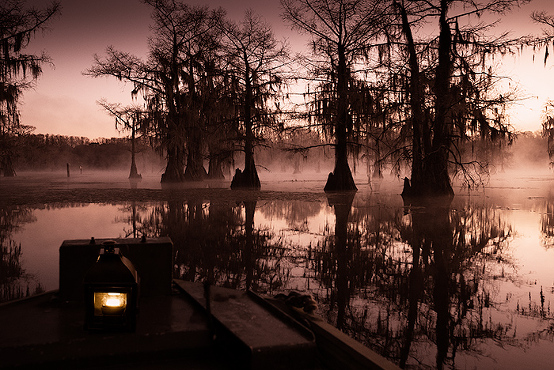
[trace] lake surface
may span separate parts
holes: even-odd
[[[40,291],[58,289],[58,250],[63,240],[73,239],[171,236],[175,246],[174,277],[197,281],[209,279],[221,285],[272,295],[294,289],[311,294],[318,303],[317,313],[350,335],[396,363],[411,368],[437,368],[437,360],[454,369],[515,369],[551,367],[554,348],[554,184],[549,174],[523,176],[512,173],[498,174],[486,187],[470,193],[459,188],[453,201],[405,206],[400,195],[402,181],[397,179],[375,181],[369,186],[365,176],[356,177],[359,192],[348,195],[326,195],[323,190],[325,175],[260,174],[263,190],[255,192],[228,190],[228,181],[189,184],[162,189],[158,174],[145,176],[142,182],[131,186],[123,173],[85,173],[66,178],[63,173],[26,174],[0,180],[2,265],[0,272],[0,299],[5,300]]]

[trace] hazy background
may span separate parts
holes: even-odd
[[[150,34],[150,7],[137,0],[62,0],[62,14],[51,22],[49,31],[43,34],[37,34],[26,51],[30,53],[45,50],[51,57],[55,67],[44,65],[44,71],[35,89],[25,91],[21,108],[21,123],[36,127],[35,133],[56,134],[94,138],[118,136],[113,119],[95,102],[102,98],[114,103],[130,104],[132,87],[113,78],[92,78],[83,76],[82,72],[93,65],[93,54],[103,55],[107,46],[112,45],[116,48],[143,57],[147,54],[147,40]],[[554,61],[551,57],[545,67],[542,62],[545,51],[537,51],[533,63],[533,50],[525,50],[521,55],[505,57],[496,61],[502,63],[503,74],[510,77],[509,83],[519,85],[523,100],[512,108],[511,122],[518,131],[535,131],[541,129],[541,115],[545,101],[554,96],[550,89],[554,84]],[[233,1],[217,0],[197,1],[184,1],[190,5],[199,4],[225,8],[230,19],[241,20],[245,10],[250,8],[265,18],[272,26],[277,39],[287,39],[294,53],[305,49],[305,38],[289,28],[281,19],[279,0],[249,0]],[[498,26],[498,32],[509,29],[514,37],[527,34],[541,35],[541,27],[530,20],[530,13],[535,10],[543,10],[554,14],[554,3],[550,0],[535,0],[505,16]],[[32,0],[27,4],[45,8],[46,2],[42,0]]]

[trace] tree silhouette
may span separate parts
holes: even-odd
[[[200,111],[202,95],[198,92],[197,84],[204,71],[204,54],[211,50],[223,13],[222,9],[210,11],[207,7],[191,7],[184,3],[165,0],[147,0],[146,3],[153,7],[154,34],[150,41],[149,60],[145,62],[130,54],[108,47],[106,59],[95,56],[95,64],[84,73],[93,77],[110,76],[134,83],[132,94],[142,93],[147,102],[147,108],[151,113],[150,125],[166,150],[167,166],[161,180],[165,182],[178,182],[186,180],[200,180],[206,177],[206,172],[203,166],[203,126],[205,122]]]
[[[142,124],[148,120],[147,112],[145,112],[141,107],[133,106],[121,107],[120,104],[111,104],[103,100],[101,100],[97,103],[104,108],[107,112],[115,118],[115,122],[116,128],[123,126],[123,130],[131,130],[131,163],[129,179],[139,179],[143,177],[138,172],[136,165],[136,145],[135,141],[137,131],[145,130],[148,126]]]
[[[511,91],[500,92],[495,87],[500,77],[495,75],[490,62],[490,57],[496,54],[509,52],[526,42],[525,38],[507,39],[506,34],[489,36],[485,33],[495,24],[472,24],[472,17],[487,13],[502,14],[520,4],[518,0],[460,1],[441,0],[431,1],[404,1],[394,0],[394,5],[402,28],[398,39],[401,43],[399,65],[391,76],[399,81],[401,93],[408,96],[402,118],[394,117],[402,125],[402,129],[398,129],[399,137],[408,142],[408,146],[400,152],[411,160],[411,183],[406,183],[404,196],[453,195],[450,176],[460,170],[469,186],[476,182],[470,171],[471,167],[479,169],[487,164],[483,158],[467,162],[463,161],[461,143],[474,140],[494,142],[503,139],[511,141],[512,135],[504,115],[504,108],[514,97]],[[438,30],[428,38],[417,38],[412,30],[431,19],[438,19]],[[394,149],[404,148],[399,143]]]
[[[542,39],[540,44],[544,45],[545,49],[544,60],[544,65],[546,65],[549,55],[549,43],[554,37],[554,16],[549,15],[544,11],[536,11],[531,14],[532,21],[546,26],[549,28],[544,29],[544,38]],[[542,126],[543,136],[547,137],[548,143],[547,150],[552,165],[552,159],[554,156],[554,116],[553,112],[554,106],[554,101],[549,100],[545,104],[545,109]]]
[[[387,22],[386,2],[375,0],[341,0],[337,1],[313,0],[282,0],[283,16],[296,29],[311,36],[311,56],[306,59],[306,64],[317,84],[316,90],[310,98],[312,103],[310,113],[323,127],[326,133],[335,139],[335,166],[325,186],[325,191],[357,190],[348,162],[348,144],[354,137],[353,125],[361,111],[355,109],[360,86],[356,84],[356,67],[368,68],[368,51],[381,35]]]
[[[245,166],[243,171],[237,170],[230,188],[261,188],[254,160],[254,147],[257,140],[255,131],[261,132],[263,127],[267,128],[276,125],[275,117],[269,105],[277,96],[277,92],[283,82],[283,78],[281,70],[286,61],[287,53],[285,46],[276,41],[270,27],[259,18],[248,9],[242,22],[238,24],[228,22],[224,23],[222,29],[226,42],[226,49],[233,81],[234,81],[239,108],[238,120],[242,125],[245,159]]]
[[[6,176],[14,176],[13,159],[15,143],[13,139],[30,128],[20,124],[18,106],[20,96],[24,90],[30,88],[42,73],[42,64],[50,62],[50,58],[44,52],[39,55],[24,54],[24,50],[28,45],[37,32],[46,30],[47,25],[60,10],[59,2],[54,2],[48,7],[42,10],[31,8],[25,9],[25,2],[21,0],[5,0],[0,5],[0,152],[0,170]]]

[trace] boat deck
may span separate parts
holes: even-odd
[[[395,365],[326,324],[305,316],[302,324],[270,301],[252,293],[217,287],[210,287],[210,302],[206,302],[203,284],[174,280],[172,294],[141,298],[135,332],[116,332],[88,331],[84,329],[85,314],[83,304],[61,301],[57,291],[16,301],[0,304],[0,368],[41,368],[46,367],[100,369],[160,369],[185,368],[195,370],[241,369],[262,370],[387,369],[398,369]]]
[[[0,368],[21,367],[32,367],[36,365],[53,364],[70,367],[104,368],[110,365],[119,368],[126,364],[138,368],[156,367],[164,360],[170,369],[170,362],[175,359],[175,365],[184,361],[197,363],[194,369],[227,369],[234,368],[219,356],[214,356],[215,349],[207,323],[206,315],[197,309],[180,293],[141,300],[139,313],[135,332],[90,332],[84,330],[84,311],[83,306],[74,302],[65,303],[58,300],[56,292],[50,292],[35,297],[0,305]]]
[[[141,299],[135,332],[84,331],[84,307],[76,302],[61,302],[56,291],[0,305],[0,368],[28,368],[46,365],[71,368],[130,368],[137,369],[182,367],[185,362],[188,369],[324,369],[317,357],[317,350],[313,338],[281,321],[249,298],[246,292],[214,287],[213,316],[209,316],[199,302],[203,291],[203,285],[179,281],[172,294]]]

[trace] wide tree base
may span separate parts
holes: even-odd
[[[225,179],[225,176],[223,171],[223,167],[224,161],[219,159],[218,157],[212,157],[209,162],[208,169],[207,178],[211,180],[221,180]]]
[[[225,179],[225,177],[222,169],[220,168],[216,169],[218,170],[213,170],[209,171],[207,175],[207,179],[214,180],[221,180]]]
[[[15,177],[16,175],[15,171],[13,170],[4,170],[3,173],[4,173],[3,176],[6,177]]]
[[[358,190],[355,184],[353,177],[349,168],[347,168],[341,171],[336,168],[334,172],[329,173],[326,185],[325,184],[324,190],[325,192],[344,191],[356,191]]]
[[[454,193],[452,188],[448,183],[443,186],[414,186],[410,184],[410,180],[405,176],[403,189],[401,194],[405,205],[415,205],[433,203],[437,202],[442,203],[447,202],[451,202],[454,197]]]
[[[240,169],[236,169],[235,175],[233,177],[231,184],[231,189],[261,189],[261,184],[256,170],[250,170],[246,169],[242,172]]]
[[[409,198],[414,196],[414,191],[411,186],[410,181],[407,177],[404,177],[404,180],[403,189],[401,193],[402,198]]]
[[[131,179],[142,179],[142,178],[141,174],[138,173],[136,165],[132,164],[131,166],[130,173],[128,178]]]
[[[0,172],[4,174],[2,175],[5,177],[15,177],[16,175],[16,173],[12,164],[11,158],[10,160],[9,158],[7,159],[5,158],[0,168]]]
[[[207,177],[207,173],[204,167],[202,166],[195,167],[191,166],[187,166],[185,170],[184,176],[184,180],[187,181],[202,181],[206,179]]]
[[[184,176],[184,174],[181,174],[163,173],[161,177],[161,183],[180,183],[185,181]]]

